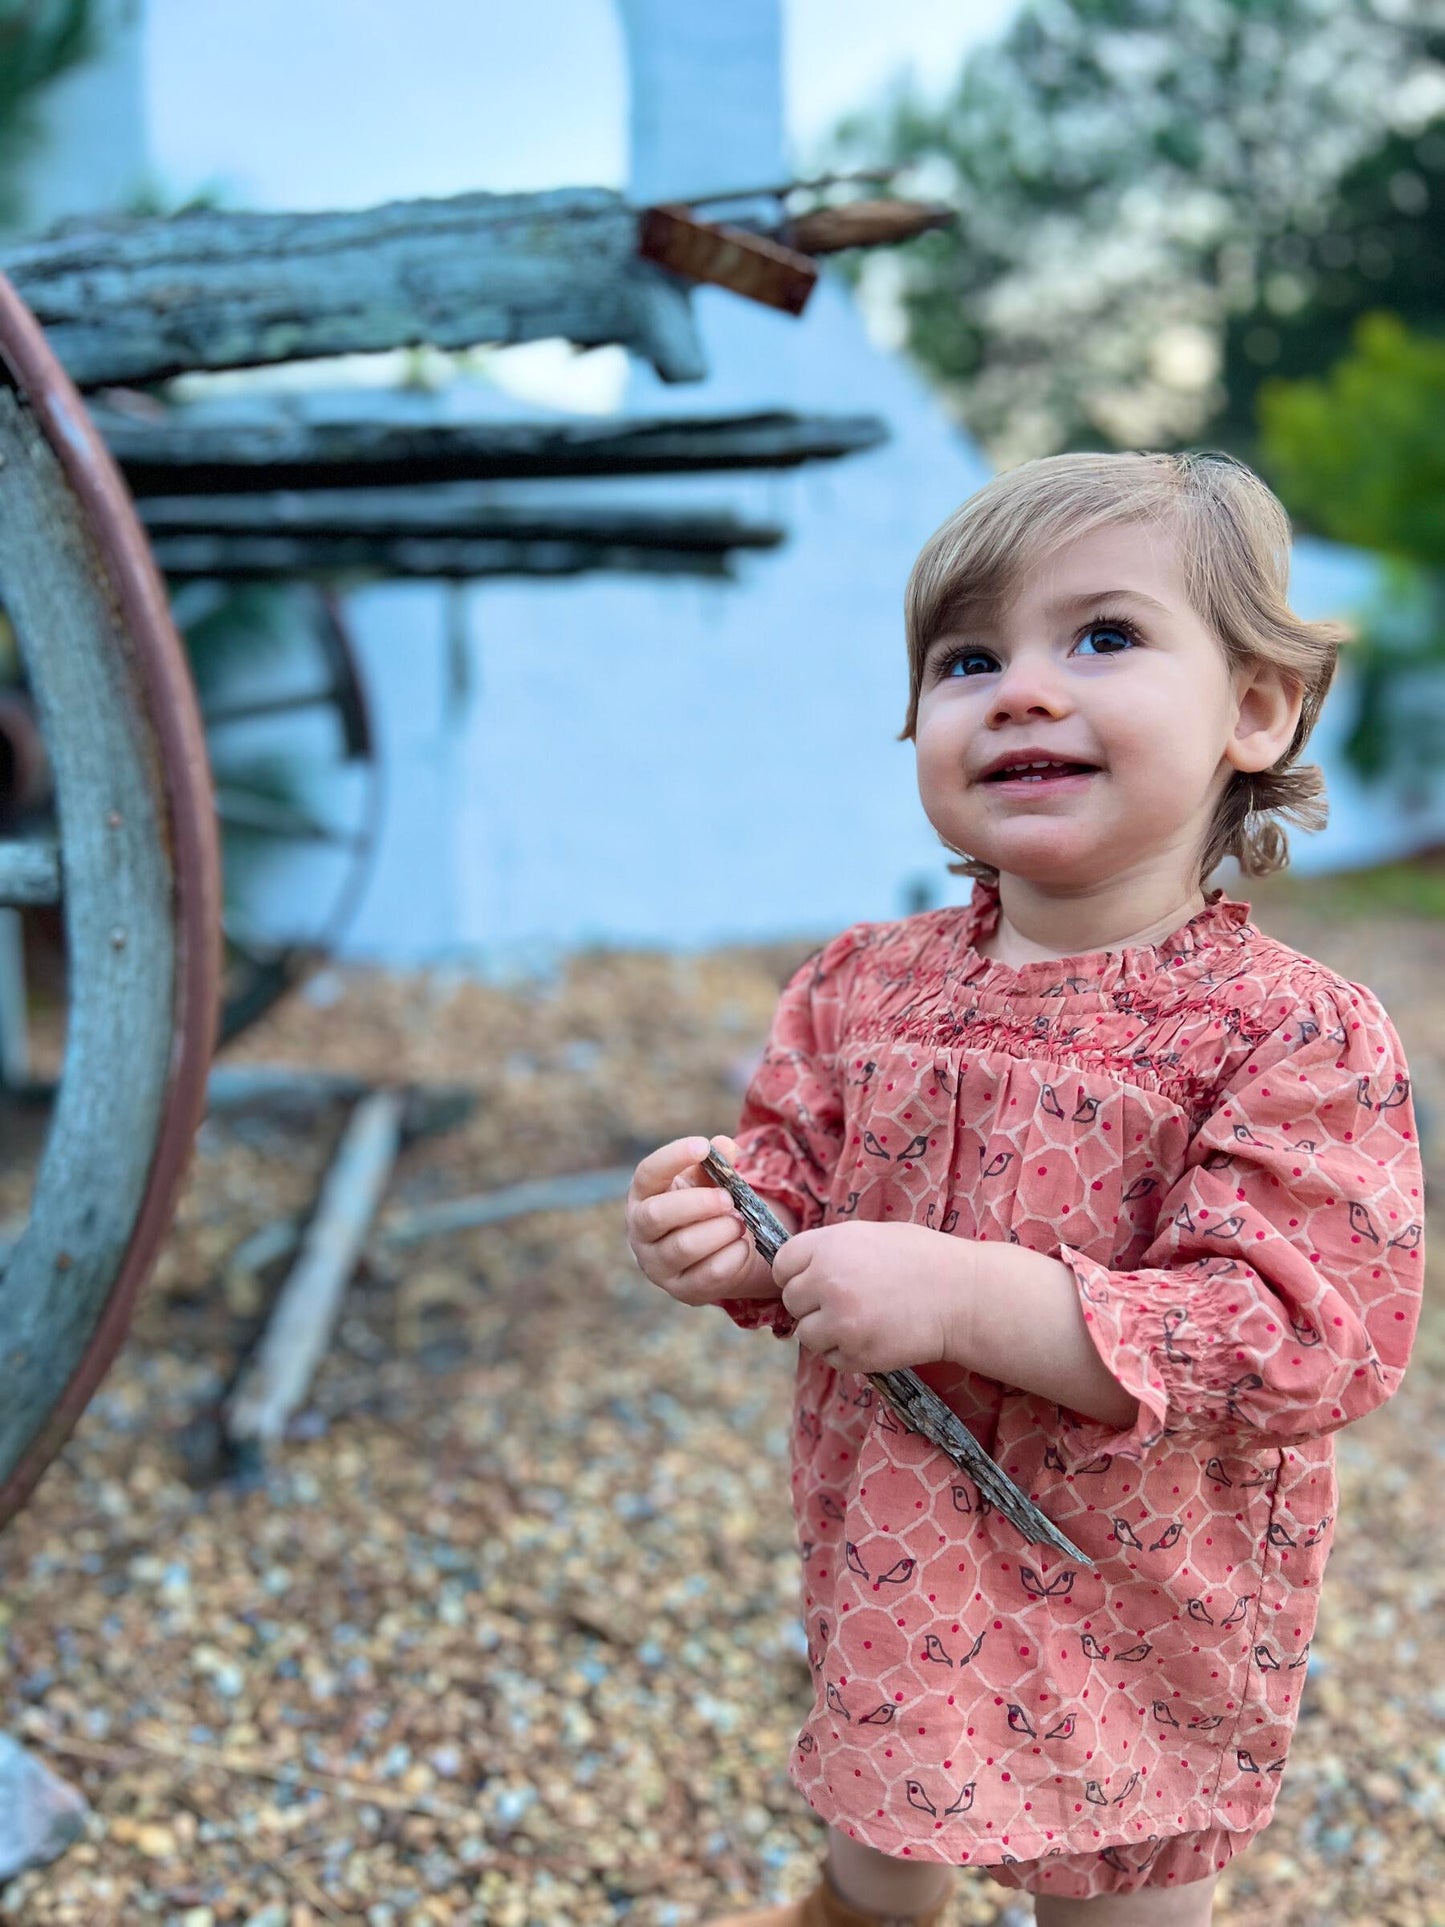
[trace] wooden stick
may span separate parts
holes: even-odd
[[[165,1739],[135,1735],[116,1745],[41,1734],[27,1734],[27,1739],[38,1749],[90,1763],[121,1768],[140,1758],[156,1756],[176,1762],[191,1771],[212,1771],[234,1776],[302,1786],[391,1811],[413,1813],[440,1820],[475,1821],[475,1810],[422,1795],[412,1795],[362,1779],[274,1762],[233,1749],[199,1747]]]
[[[383,1245],[403,1246],[431,1236],[495,1223],[536,1212],[579,1209],[626,1195],[634,1172],[631,1166],[613,1168],[518,1183],[482,1194],[419,1209],[395,1220],[381,1229],[378,1241]]]
[[[1028,1542],[1045,1544],[1090,1568],[1093,1564],[994,1463],[948,1406],[910,1369],[867,1374],[869,1380],[910,1429],[938,1447],[975,1482],[979,1489]],[[789,1235],[774,1213],[719,1152],[710,1148],[702,1163],[714,1180],[728,1192],[753,1234],[755,1245],[770,1265]]]
[[[210,1113],[254,1107],[303,1110],[341,1101],[353,1103],[380,1088],[391,1088],[361,1075],[278,1064],[213,1065],[207,1083],[207,1108]],[[397,1087],[404,1100],[401,1129],[403,1142],[452,1129],[466,1121],[476,1107],[479,1092],[472,1086],[446,1084],[409,1084]]]
[[[305,1396],[338,1317],[342,1299],[399,1148],[404,1094],[387,1088],[370,1094],[356,1106],[324,1183],[312,1220],[303,1237],[299,1259],[282,1289],[258,1348],[244,1369],[226,1407],[225,1431],[232,1444],[248,1440],[262,1444],[279,1439]]]

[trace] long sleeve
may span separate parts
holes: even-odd
[[[822,1222],[830,1179],[840,1153],[843,1136],[842,1076],[836,1060],[849,968],[866,926],[853,926],[804,963],[785,986],[775,1012],[764,1054],[745,1094],[736,1140],[739,1172],[767,1201],[784,1205],[796,1215],[799,1230],[813,1229]],[[780,1337],[791,1336],[795,1323],[778,1300],[726,1300],[721,1305],[739,1326],[771,1328]]]
[[[1090,1421],[1089,1449],[1137,1459],[1166,1435],[1231,1442],[1244,1449],[1277,1448],[1335,1431],[1384,1402],[1400,1384],[1418,1322],[1424,1273],[1422,1168],[1405,1057],[1394,1028],[1371,991],[1335,980],[1262,1040],[1191,1140],[1187,1167],[1163,1198],[1153,1240],[1135,1269],[1115,1271],[1064,1246],[1057,1254],[1074,1274],[1088,1330],[1107,1368],[1141,1404],[1134,1426],[1106,1436]]]

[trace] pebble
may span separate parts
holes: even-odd
[[[819,1830],[785,1779],[786,1746],[809,1698],[785,1460],[791,1398],[790,1348],[664,1303],[631,1266],[616,1205],[531,1219],[438,1241],[426,1251],[427,1295],[406,1311],[398,1282],[362,1266],[309,1405],[317,1422],[281,1448],[259,1487],[189,1487],[175,1435],[225,1383],[255,1323],[213,1289],[233,1248],[268,1222],[305,1215],[342,1124],[339,1111],[246,1133],[216,1117],[106,1393],[0,1543],[10,1659],[3,1724],[112,1750],[104,1765],[56,1752],[52,1761],[106,1814],[105,1828],[2,1890],[6,1916],[31,1927],[156,1920],[175,1927],[317,1927],[325,1917],[269,1869],[284,1864],[316,1883],[340,1919],[385,1927],[688,1927],[812,1884]],[[231,1048],[236,1061],[290,1062],[440,1083],[473,1079],[482,1101],[463,1127],[408,1147],[387,1198],[389,1210],[543,1175],[618,1163],[670,1135],[732,1129],[738,1052],[756,1053],[780,984],[812,944],[688,958],[588,956],[543,987],[448,978],[444,1002],[430,980],[338,969],[324,1004],[298,996]],[[1220,1879],[1215,1927],[1436,1926],[1445,1879],[1445,1623],[1437,1499],[1445,1420],[1445,1312],[1430,1306],[1402,1393],[1339,1440],[1340,1524],[1275,1826]],[[1379,991],[1445,1117],[1445,926],[1308,928],[1298,921],[1278,933]],[[947,1927],[1025,1927],[1031,1908],[973,1875],[958,1883]],[[206,1768],[210,1755],[306,1769],[319,1784]],[[338,1778],[386,1790],[388,1804],[328,1792]],[[185,1763],[138,1745],[149,1738],[186,1748]],[[183,1838],[191,1798],[211,1816]]]

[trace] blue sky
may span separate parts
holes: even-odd
[[[625,102],[620,30],[608,0],[299,0],[148,0],[147,84],[153,164],[167,191],[180,194],[217,183],[233,205],[297,209],[370,205],[390,198],[577,184],[623,185]],[[1013,0],[784,0],[786,99],[797,162],[804,168],[832,122],[909,68],[930,93],[948,85],[969,45],[997,34],[1017,7]]]

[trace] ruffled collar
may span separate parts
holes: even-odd
[[[1209,893],[1205,906],[1178,929],[1157,942],[1012,965],[983,956],[976,947],[997,928],[1000,909],[998,884],[975,878],[973,894],[966,908],[965,938],[970,954],[958,973],[976,989],[995,989],[1018,996],[1062,994],[1092,994],[1128,985],[1141,986],[1160,977],[1191,973],[1191,966],[1204,970],[1228,951],[1238,952],[1253,936],[1249,903],[1229,898],[1221,887]]]

